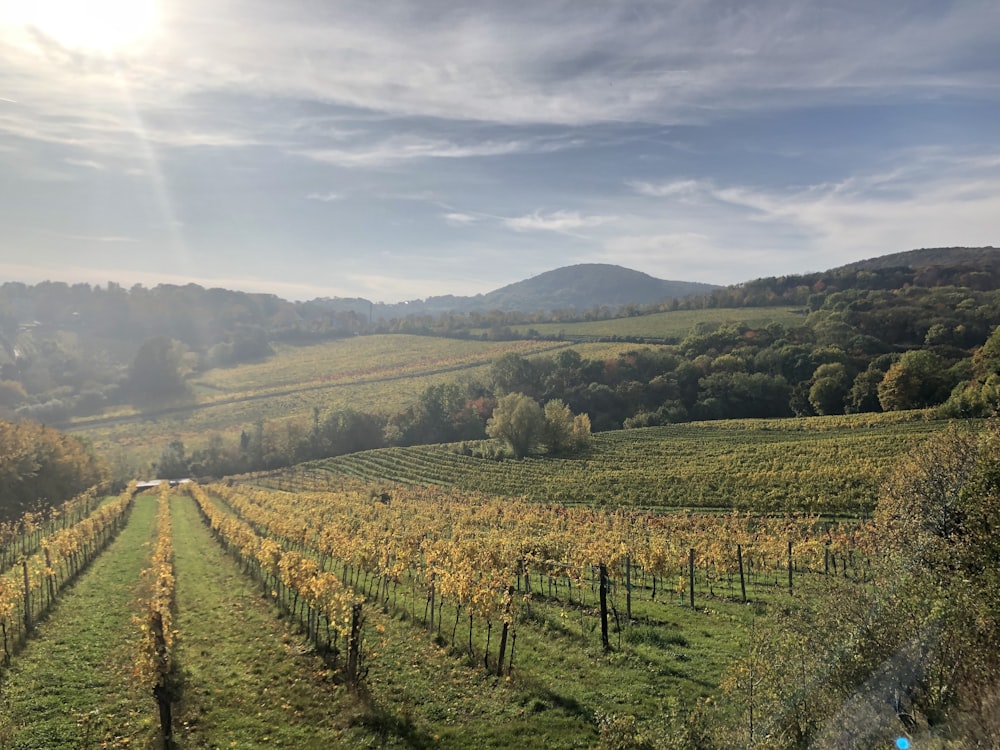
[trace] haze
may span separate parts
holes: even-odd
[[[448,2],[161,2],[128,27],[65,25],[56,2],[41,16],[25,16],[23,3],[0,2],[0,277],[22,281],[186,283],[273,292],[290,299],[355,295],[388,302],[440,294],[480,293],[555,267],[591,261],[621,264],[662,278],[728,284],[762,276],[811,271],[916,247],[997,245],[1000,210],[1000,87],[1000,5],[991,1],[954,3],[514,2],[457,9]]]

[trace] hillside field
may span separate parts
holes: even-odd
[[[356,337],[303,346],[275,345],[275,355],[263,362],[210,370],[191,379],[192,395],[184,402],[148,409],[120,408],[107,413],[74,420],[66,429],[87,436],[98,451],[112,457],[124,455],[135,465],[147,464],[156,459],[165,443],[178,437],[190,448],[203,446],[209,433],[225,434],[231,441],[237,439],[241,430],[251,431],[258,421],[281,423],[287,421],[311,422],[314,408],[322,412],[345,407],[373,413],[393,413],[412,405],[427,387],[464,378],[485,378],[493,360],[511,351],[525,356],[553,353],[570,347],[586,357],[613,357],[635,345],[617,343],[585,344],[522,341],[506,342],[483,342],[423,336],[389,334]]]
[[[713,547],[716,528],[741,533],[731,519],[678,519],[681,525],[652,537],[653,558],[635,548],[630,575],[620,557],[602,558],[602,535],[624,531],[628,517],[579,510],[566,517],[476,495],[394,487],[392,501],[372,504],[371,494],[387,484],[348,481],[336,493],[300,494],[220,486],[138,496],[119,536],[64,594],[8,668],[0,670],[0,741],[11,748],[157,747],[156,704],[142,682],[143,610],[151,581],[150,553],[168,534],[173,630],[170,661],[177,676],[172,696],[174,747],[398,747],[587,748],[618,732],[663,738],[719,691],[724,674],[744,648],[751,621],[768,618],[814,591],[863,587],[858,566],[843,580],[824,574],[814,554],[799,552],[794,597],[783,583],[781,545],[759,530],[746,546],[748,604],[741,602],[740,588]],[[363,688],[353,692],[344,682],[344,652],[330,651],[331,629],[342,633],[340,596],[363,605]],[[566,557],[566,565],[532,555],[523,577],[496,551],[535,543],[519,524],[537,524]],[[602,648],[601,599],[596,563],[603,558],[610,568],[607,647]],[[683,563],[689,543],[700,550],[691,584],[699,606],[692,608]],[[389,545],[379,544],[370,532],[391,516],[399,532]],[[444,557],[409,554],[431,538]],[[711,705],[712,720],[733,716],[734,707]],[[486,536],[467,544],[460,530],[475,527]],[[302,521],[323,516],[304,536],[297,536]],[[330,548],[331,535],[350,528],[354,531]],[[510,639],[501,645],[502,622],[510,624]],[[502,524],[496,523],[503,505],[512,515]],[[321,584],[333,590],[330,600],[317,593]]]
[[[345,476],[422,485],[435,485],[491,494],[524,497],[534,501],[614,507],[733,509],[760,512],[802,512],[852,515],[871,511],[885,476],[899,458],[926,439],[947,429],[947,421],[928,420],[923,412],[775,420],[738,420],[692,423],[594,434],[592,448],[583,455],[565,458],[533,458],[498,461],[470,456],[461,445],[419,446],[368,451],[305,464],[258,478],[269,486],[294,489],[335,485]]]
[[[744,323],[751,327],[762,328],[771,323],[779,323],[787,327],[802,326],[806,317],[802,307],[780,307],[744,308],[709,308],[693,310],[680,310],[612,319],[566,323],[538,323],[510,326],[515,334],[527,336],[530,329],[545,337],[564,337],[571,341],[574,337],[589,338],[635,337],[645,339],[661,339],[669,341],[679,341],[699,325],[720,325],[734,323]],[[487,329],[471,329],[470,334],[479,335],[487,333]]]

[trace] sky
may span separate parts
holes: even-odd
[[[1000,4],[995,0],[734,0],[628,1],[280,0],[0,0],[0,281],[143,284],[188,283],[273,293],[288,299],[359,296],[386,302],[485,292],[554,268],[580,263],[614,263],[666,279],[722,284],[829,269],[853,261],[923,247],[1000,245]]]

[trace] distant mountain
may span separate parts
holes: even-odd
[[[585,309],[597,306],[617,307],[631,304],[643,305],[710,292],[716,285],[693,282],[662,280],[641,272],[610,264],[580,264],[549,271],[523,281],[508,285],[482,296],[482,302],[487,309],[526,310],[573,308]]]
[[[648,305],[666,300],[708,293],[719,286],[694,282],[662,280],[641,272],[610,264],[579,264],[549,271],[486,293],[468,297],[448,295],[392,305],[375,304],[373,313],[376,318],[398,317],[417,314],[439,314],[447,312],[487,312],[496,310],[525,313],[563,309],[584,310],[603,306],[614,308],[630,305]]]

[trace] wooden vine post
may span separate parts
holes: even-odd
[[[695,548],[689,548],[689,591],[690,605],[693,610],[695,607]]]
[[[607,568],[604,563],[600,563],[599,568],[600,583],[599,588],[602,645],[604,652],[609,652],[610,648],[608,628],[608,609],[607,602],[608,580]]]
[[[626,555],[625,560],[626,584],[626,614],[628,622],[631,622],[632,618],[632,605],[631,594],[632,590],[631,577],[631,563],[630,556]]]
[[[160,611],[153,611],[151,619],[151,628],[154,639],[154,645],[156,672],[156,679],[153,689],[153,694],[158,706],[161,734],[167,747],[171,747],[172,737],[172,690],[168,650],[164,634],[162,615]]]
[[[789,540],[787,546],[787,563],[788,585],[788,589],[790,596],[793,592],[793,564],[792,551],[793,545],[791,540]]]
[[[360,681],[361,647],[362,603],[357,603],[352,606],[351,624],[348,645],[347,677],[350,685],[356,687]]]
[[[507,590],[507,596],[504,609],[504,615],[500,641],[496,673],[498,677],[502,676],[509,629],[511,605],[515,589],[510,585]]]
[[[25,632],[30,632],[32,625],[29,576],[28,569],[28,564],[26,560],[22,561],[24,596],[24,616]]]
[[[743,604],[747,602],[744,569],[742,552],[742,548],[741,544],[737,544],[737,558],[739,571],[741,592]]]

